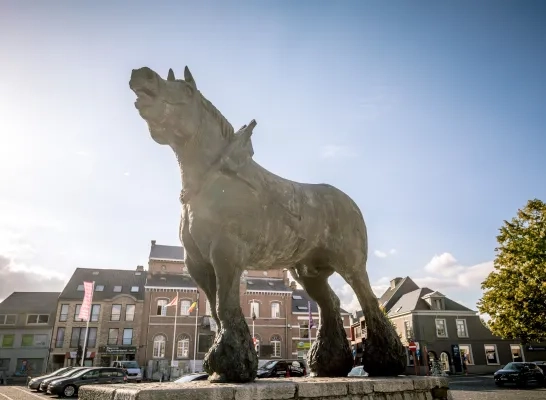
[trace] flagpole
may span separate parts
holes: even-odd
[[[91,297],[91,302],[87,320],[86,329],[83,347],[81,363],[81,367],[85,366],[84,365],[85,360],[86,356],[86,348],[89,329],[89,325],[92,311],[92,301],[93,297]],[[95,281],[93,281],[92,284],[92,296],[94,292]]]
[[[199,292],[197,292],[196,308],[195,329],[194,351],[194,355],[193,370],[194,374],[196,371],[196,358],[198,339],[198,325],[199,305]]]
[[[173,367],[173,363],[175,356],[176,336],[177,321],[178,307],[178,291],[176,295],[175,314],[174,322],[173,335],[172,355],[171,362],[171,368]]]

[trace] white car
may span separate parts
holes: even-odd
[[[368,376],[368,373],[365,371],[363,366],[356,366],[349,372],[348,376]]]
[[[112,367],[125,369],[127,376],[127,382],[135,382],[140,383],[142,380],[142,372],[137,362],[135,361],[113,361]]]

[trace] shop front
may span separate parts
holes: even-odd
[[[311,347],[311,343],[308,341],[301,341],[297,343],[297,349],[298,359],[302,359],[306,360],[307,358],[307,354]]]
[[[109,345],[105,346],[99,346],[100,360],[100,366],[108,367],[112,365],[113,362],[118,361],[131,361],[135,360],[137,350],[136,346],[128,346]]]
[[[81,364],[81,360],[78,360],[78,352],[76,351],[65,352],[65,362],[64,366],[80,366]],[[87,351],[85,357],[84,366],[88,366],[92,368],[96,354],[92,351]]]

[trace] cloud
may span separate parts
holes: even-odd
[[[353,158],[356,154],[350,147],[337,145],[326,145],[321,147],[320,154],[321,158],[325,159],[348,158]]]
[[[470,266],[464,266],[458,262],[456,258],[450,253],[445,252],[439,255],[435,255],[431,260],[424,268],[425,271],[440,277],[431,277],[421,278],[421,281],[427,280],[427,283],[434,283],[436,288],[456,287],[467,288],[479,288],[481,284],[485,279],[493,270],[493,261],[489,261]]]
[[[130,176],[130,172],[124,172],[124,174],[122,175],[126,176]]]
[[[385,258],[389,255],[395,255],[397,252],[397,250],[393,248],[394,249],[391,249],[387,252],[382,251],[380,250],[376,250],[374,251],[374,255],[379,258]]]

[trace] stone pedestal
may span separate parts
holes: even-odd
[[[297,400],[429,400],[451,400],[452,396],[448,389],[448,379],[440,377],[406,377],[386,378],[348,377],[346,378],[299,378],[277,379],[260,379],[253,383],[245,384],[215,384],[204,381],[191,382],[182,384],[172,383],[157,383],[91,386],[85,386],[80,389],[79,400],[168,400],[172,398],[178,400]]]

